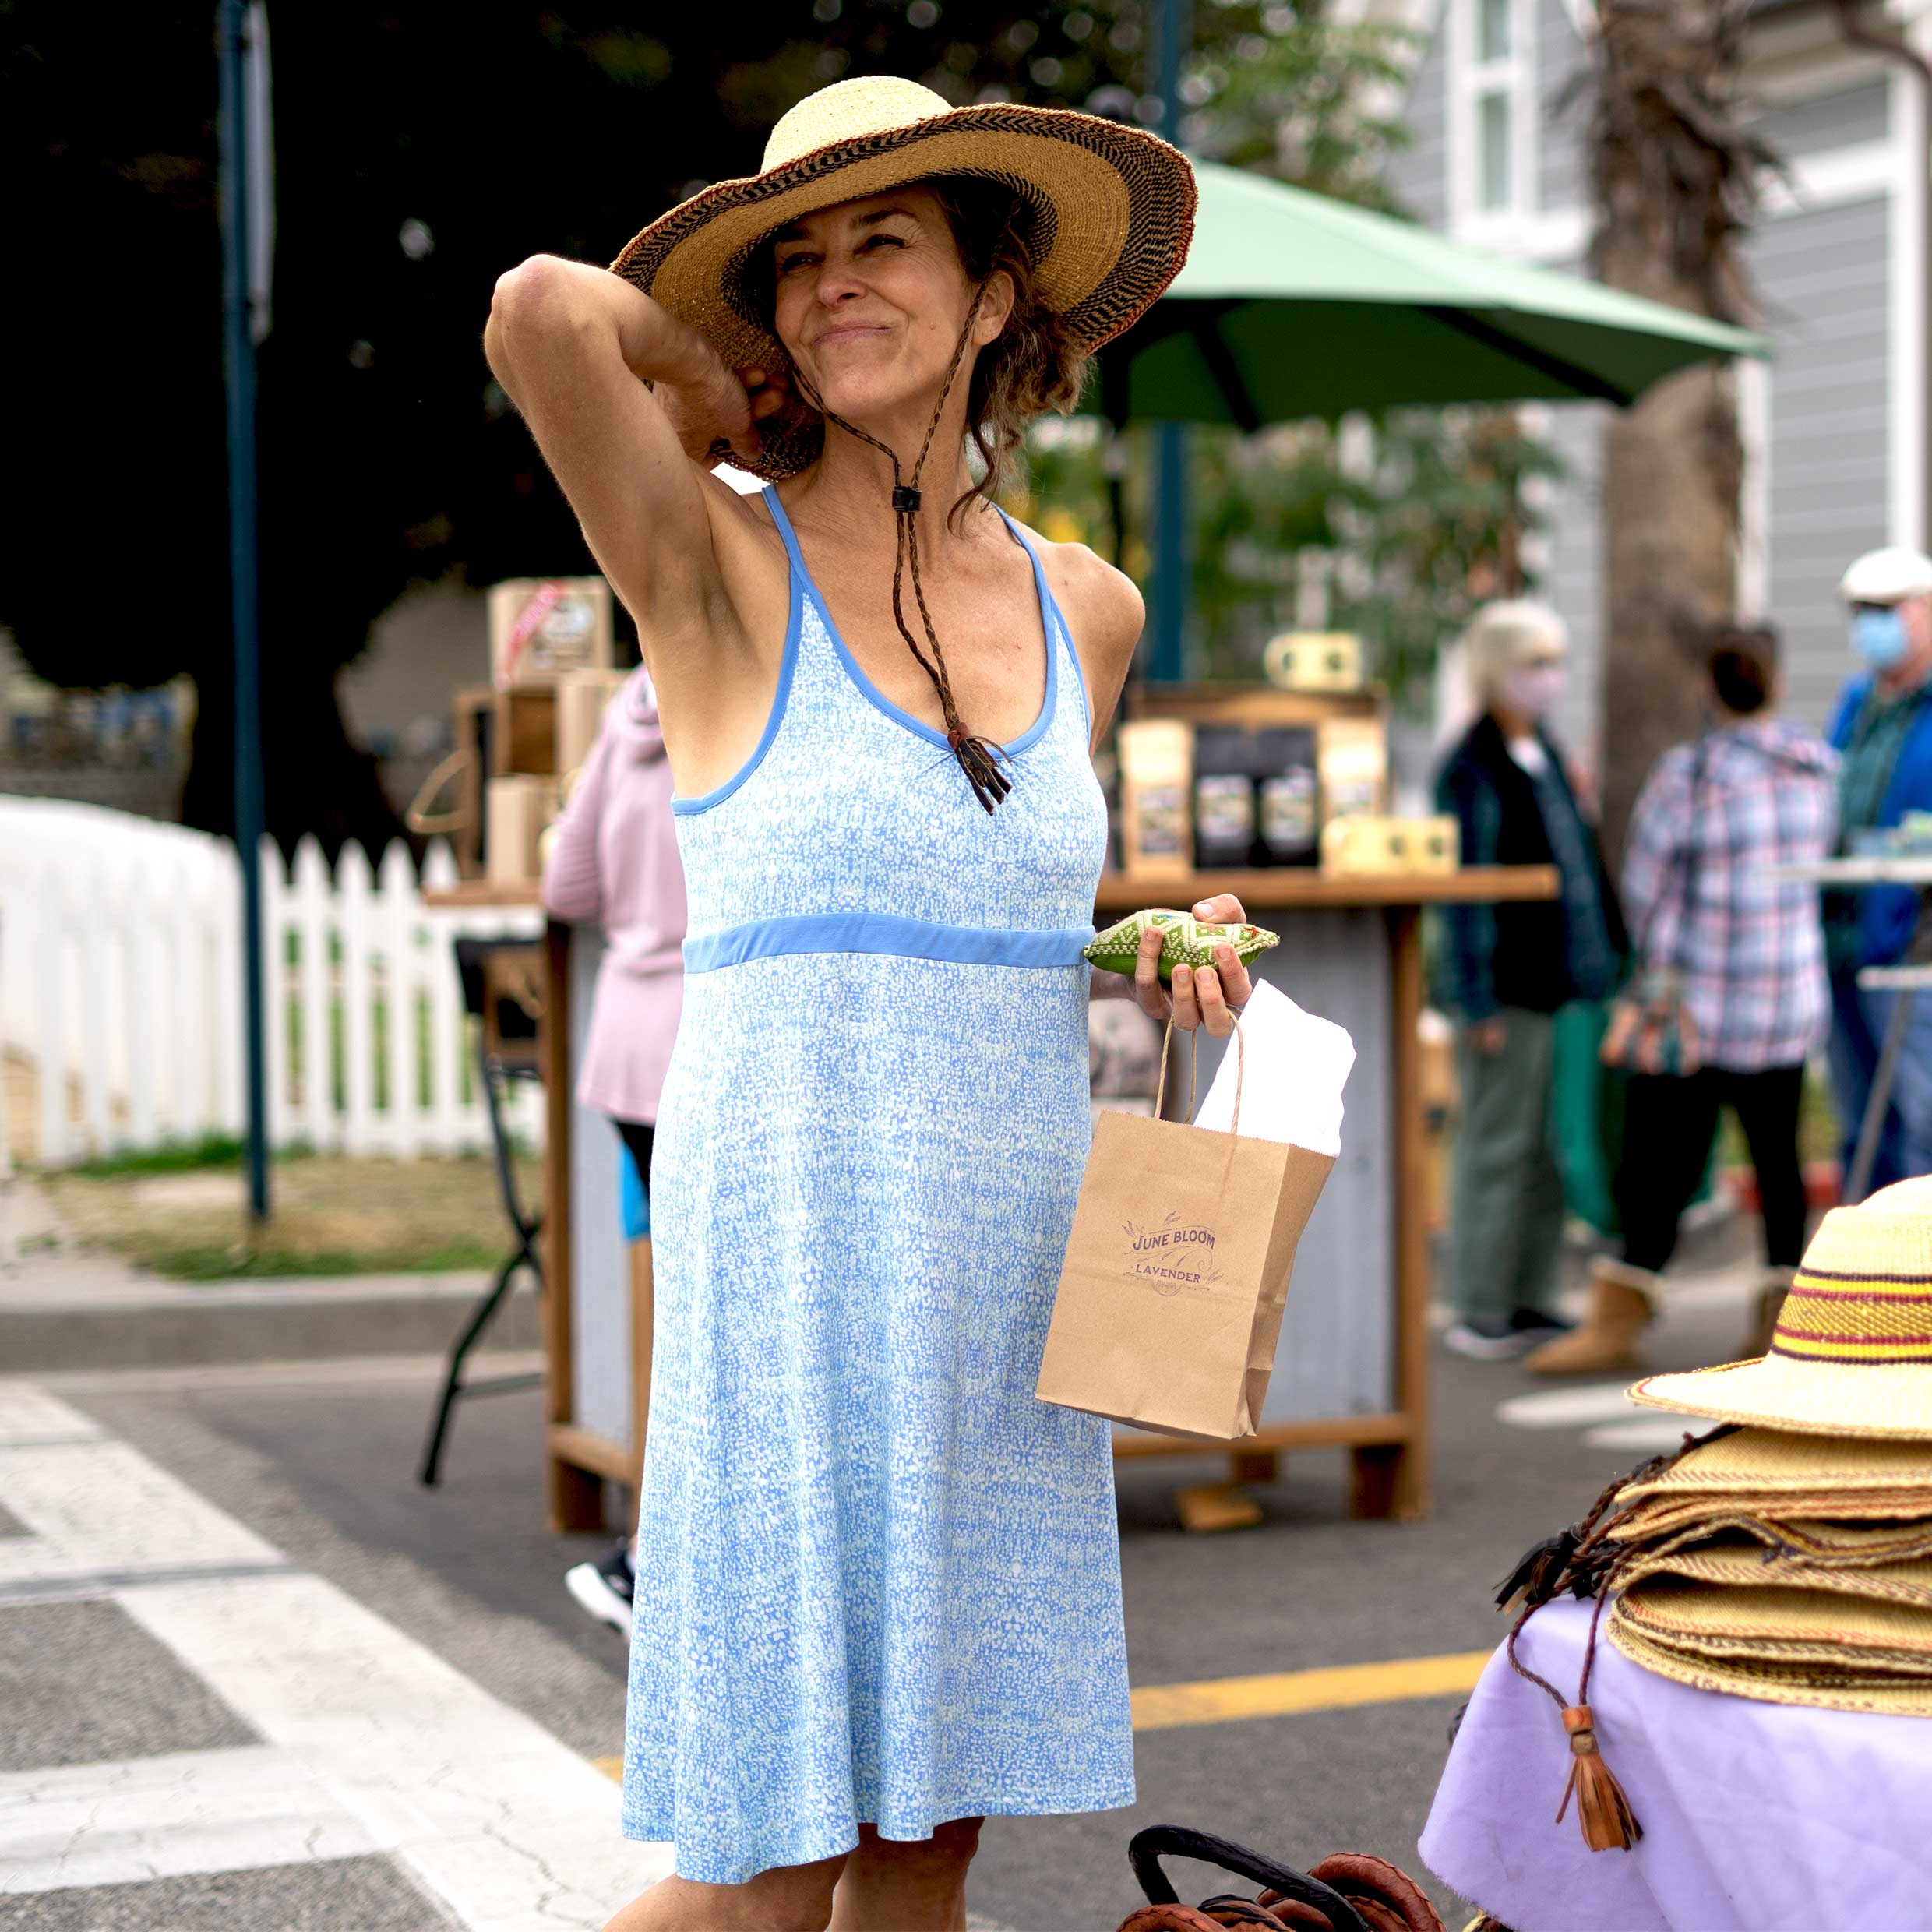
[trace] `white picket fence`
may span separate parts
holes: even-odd
[[[46,1165],[243,1131],[241,869],[227,841],[125,814],[57,801],[0,797],[0,1048],[30,1070],[36,1119],[33,1158]],[[457,935],[533,936],[541,928],[537,914],[426,908],[421,888],[453,882],[457,869],[446,847],[432,847],[419,880],[407,849],[393,844],[373,870],[359,845],[345,846],[333,877],[316,843],[304,840],[288,872],[271,842],[261,851],[269,1133],[273,1147],[403,1157],[474,1151],[488,1141],[451,945]],[[541,1096],[519,1082],[509,1118],[520,1137],[541,1142]]]

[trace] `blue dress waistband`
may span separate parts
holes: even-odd
[[[1095,936],[1091,925],[1060,929],[1003,929],[953,925],[890,915],[863,913],[831,913],[760,919],[686,939],[682,945],[686,971],[694,975],[767,957],[818,953],[866,954],[1025,968],[1062,968],[1081,964],[1082,950]]]

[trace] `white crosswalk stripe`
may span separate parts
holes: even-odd
[[[266,1747],[244,1747],[33,1770],[0,1776],[0,1894],[22,1894],[361,1856],[383,1849],[338,1801],[301,1754]]]
[[[601,1927],[618,1906],[671,1869],[669,1848],[630,1844],[619,1833],[617,1789],[586,1761],[333,1585],[291,1567],[284,1554],[55,1397],[21,1382],[0,1382],[0,1491],[26,1534],[0,1539],[0,1585],[89,1587],[89,1580],[182,1662],[262,1738],[261,1747],[11,1774],[0,1781],[0,1894],[298,1863],[373,1851],[390,1854],[466,1928],[495,1932]],[[183,1574],[216,1564],[227,1574]]]
[[[1687,1429],[1695,1432],[1709,1427],[1708,1421],[1639,1408],[1627,1398],[1628,1378],[1614,1382],[1574,1385],[1540,1391],[1508,1398],[1497,1406],[1497,1419],[1511,1426],[1530,1430],[1579,1430],[1584,1441],[1592,1447],[1656,1452],[1676,1447]]]

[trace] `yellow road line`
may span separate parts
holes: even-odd
[[[1131,1692],[1133,1728],[1143,1731],[1321,1711],[1461,1694],[1472,1689],[1492,1653],[1486,1650],[1383,1662],[1144,1687]]]
[[[1145,1731],[1204,1725],[1246,1719],[1299,1714],[1463,1694],[1472,1690],[1493,1652],[1485,1650],[1383,1662],[1144,1687],[1131,1692],[1133,1729]],[[615,1782],[622,1782],[622,1757],[592,1758],[593,1767]]]

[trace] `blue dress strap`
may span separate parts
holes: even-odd
[[[811,582],[793,527],[783,506],[775,484],[767,484],[761,494],[787,549],[792,569],[802,581],[809,585]]]
[[[1001,506],[993,506],[1014,540],[1026,552],[1031,564],[1042,612],[1050,615],[1071,662],[1080,693],[1085,727],[1090,735],[1092,727],[1091,708],[1084,671],[1068,623],[1049,583],[1038,549],[1018,524]],[[1059,654],[1059,644],[1049,635],[1049,679],[1052,679]]]

